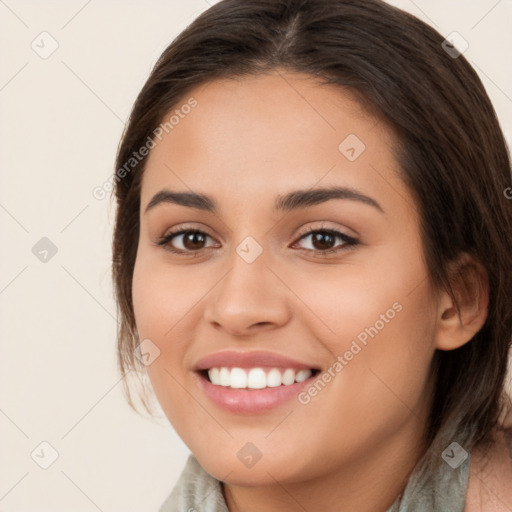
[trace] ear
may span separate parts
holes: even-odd
[[[489,302],[489,285],[487,272],[483,266],[467,253],[463,252],[450,264],[449,273],[452,290],[460,308],[459,311],[451,295],[445,289],[440,294],[437,309],[437,323],[435,335],[435,345],[438,350],[453,350],[460,347],[471,340],[484,324],[487,317],[487,310]]]

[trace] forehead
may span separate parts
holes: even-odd
[[[323,84],[314,77],[296,73],[278,72],[263,75],[212,81],[195,88],[163,118],[164,122],[191,98],[197,102],[196,107],[183,109],[178,122],[174,124],[150,152],[142,184],[142,205],[146,204],[151,196],[163,188],[191,189],[222,197],[254,197],[260,193],[273,197],[292,188],[311,188],[317,185],[337,184],[349,187],[365,188],[368,193],[384,195],[383,185],[387,180],[390,195],[393,188],[404,188],[396,173],[397,165],[392,153],[394,135],[386,124],[375,117],[348,91],[336,86]]]

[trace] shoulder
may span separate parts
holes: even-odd
[[[496,435],[495,442],[487,452],[477,449],[471,453],[470,464],[469,482],[466,497],[466,506],[463,512],[507,512],[512,510],[512,427],[498,431]]]

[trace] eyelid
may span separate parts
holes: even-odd
[[[210,233],[209,229],[204,227],[200,225],[194,224],[184,223],[178,225],[167,231],[162,235],[161,239],[165,238],[171,235],[175,236],[179,234],[184,231],[191,231],[202,232],[208,235],[210,238],[215,239],[215,237]]]
[[[318,231],[335,231],[349,238],[354,240],[358,240],[358,235],[351,235],[342,230],[343,228],[336,226],[331,226],[325,223],[325,221],[320,221],[321,223],[319,226],[310,224],[303,229],[299,230],[298,238],[302,237],[303,235]]]

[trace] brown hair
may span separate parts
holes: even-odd
[[[304,73],[353,92],[367,106],[394,129],[399,141],[394,150],[403,178],[415,199],[420,218],[425,257],[432,285],[453,292],[450,264],[461,252],[467,252],[485,267],[489,278],[490,298],[486,323],[470,342],[453,351],[435,351],[432,369],[435,387],[428,433],[431,460],[440,461],[440,452],[455,439],[467,450],[489,442],[504,405],[504,384],[512,332],[512,201],[506,199],[504,192],[511,185],[510,158],[496,115],[479,77],[462,54],[456,59],[442,48],[444,36],[413,16],[379,0],[223,0],[204,12],[177,37],[161,55],[136,100],[118,150],[116,168],[120,169],[145,143],[168,112],[196,86],[215,79],[251,76],[277,68]],[[122,373],[143,368],[133,355],[138,342],[131,295],[132,279],[139,235],[140,188],[146,157],[122,177],[116,176],[115,193],[118,205],[113,242],[113,278],[120,322],[118,333],[119,368]],[[128,386],[124,389],[133,408]]]

